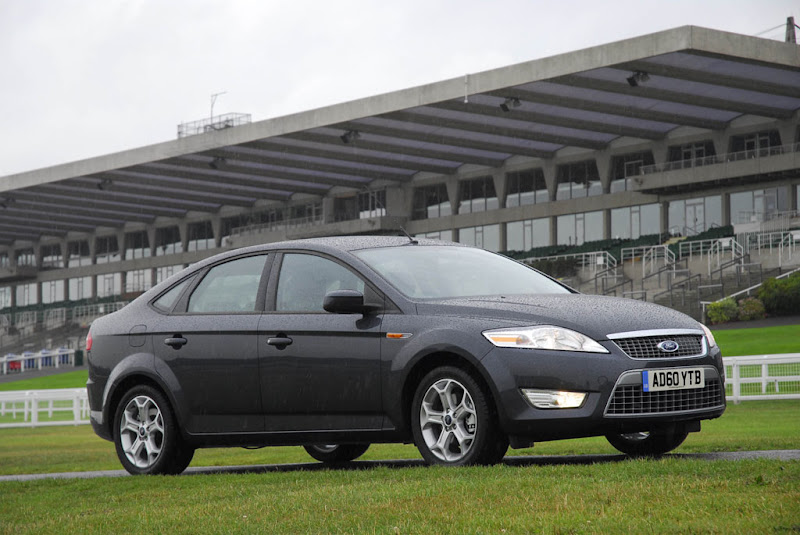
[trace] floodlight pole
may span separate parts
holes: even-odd
[[[210,119],[213,123],[213,111],[214,105],[218,97],[222,95],[228,93],[225,91],[223,92],[216,93],[211,95],[210,117]]]

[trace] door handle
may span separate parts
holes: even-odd
[[[290,337],[284,336],[277,336],[268,338],[267,343],[269,345],[275,346],[279,349],[282,349],[289,345],[291,345],[293,341]]]
[[[188,341],[185,337],[176,336],[174,337],[167,338],[164,340],[164,344],[173,347],[173,349],[180,349],[184,345],[188,343]]]

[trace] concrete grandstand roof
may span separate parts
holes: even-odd
[[[800,108],[800,46],[688,26],[390,93],[34,171],[0,177],[0,246],[104,227],[121,227],[127,222],[153,222],[159,217],[181,217],[190,212],[216,213],[223,205],[250,207],[258,200],[288,200],[297,193],[325,195],[334,186],[363,189],[376,180],[407,182],[419,173],[453,174],[466,164],[496,168],[515,156],[550,159],[567,147],[598,151],[623,138],[659,141],[681,126],[720,131],[736,119],[749,115],[778,119],[794,118]],[[635,87],[626,80],[635,73],[648,73]],[[341,137],[351,131],[358,132],[346,144]]]

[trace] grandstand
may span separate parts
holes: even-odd
[[[176,140],[0,178],[0,352],[63,346],[78,349],[91,319],[121,305],[191,263],[230,248],[287,239],[348,234],[409,234],[461,242],[501,252],[549,270],[582,291],[656,301],[700,317],[702,304],[753,286],[765,278],[800,267],[800,49],[794,44],[693,27],[684,27],[269,120],[231,122],[230,117],[209,118],[208,127]]]

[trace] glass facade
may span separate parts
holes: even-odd
[[[12,303],[12,287],[0,287],[0,309],[10,307]]]
[[[655,204],[644,205],[615,209],[611,210],[611,237],[619,239],[636,239],[644,235],[660,234],[660,216],[661,210],[660,204]]]
[[[21,307],[25,306],[38,304],[36,288],[36,283],[31,283],[27,284],[19,284],[16,288],[16,303],[17,307]]]
[[[121,259],[116,235],[115,236],[96,237],[96,249],[95,253],[96,257],[96,264],[102,264],[118,261]]]
[[[517,172],[508,173],[506,177],[507,183],[506,207],[511,207],[535,204],[549,202],[549,194],[547,189],[543,172],[541,169],[534,169]]]
[[[602,194],[602,187],[596,164],[594,160],[588,160],[580,162],[558,166],[557,171],[557,186],[556,199],[560,200],[598,195]]]
[[[512,251],[526,251],[533,248],[546,246],[550,245],[550,218],[542,218],[511,222],[506,224],[507,242],[505,250]]]
[[[642,166],[654,165],[654,158],[651,152],[647,151],[615,156],[612,158],[612,162],[610,192],[613,193],[630,190],[632,178],[641,174]]]
[[[557,219],[557,245],[581,245],[586,242],[599,240],[603,239],[603,211],[590,212],[560,216]]]
[[[127,271],[126,277],[125,292],[143,292],[149,289],[152,285],[152,269],[141,269],[139,270]]]
[[[59,244],[42,245],[40,249],[42,260],[42,268],[61,268],[64,266],[63,257],[61,253],[61,248]]]
[[[459,243],[470,245],[482,248],[487,250],[496,252],[500,250],[500,228],[498,224],[464,228],[459,229]]]
[[[722,226],[722,209],[721,196],[717,195],[669,202],[668,217],[669,225],[668,232],[674,236],[692,236],[705,231],[715,226]]]
[[[47,281],[42,283],[42,304],[49,304],[64,301],[65,297],[65,285],[63,280],[59,280],[55,281]]]
[[[440,231],[437,231],[419,234],[414,237],[424,238],[435,239],[447,241],[453,241],[452,234],[453,236],[452,230],[444,230]]]
[[[155,237],[156,243],[156,256],[161,256],[171,254],[175,254],[183,252],[182,247],[182,243],[179,228],[176,224],[175,226],[164,227],[156,229]]]
[[[358,219],[365,219],[386,216],[386,189],[363,192],[358,193]]]
[[[201,221],[201,222],[188,223],[187,228],[188,239],[187,246],[187,251],[193,251],[206,250],[215,247],[213,229],[211,221]]]
[[[17,266],[36,266],[36,256],[34,252],[33,248],[25,248],[27,249],[16,250],[16,262]]]
[[[789,210],[789,199],[785,187],[763,189],[734,193],[730,194],[730,205],[731,223],[738,224],[767,221],[777,213]]]
[[[419,187],[414,189],[413,196],[412,219],[425,219],[443,217],[451,215],[452,211],[447,191],[446,185],[442,183],[429,186]]]
[[[125,235],[125,258],[126,260],[150,257],[151,255],[149,240],[147,232],[143,230],[127,233]]]
[[[70,300],[78,300],[92,298],[92,278],[88,276],[86,277],[71,278],[68,282],[68,294]]]
[[[499,208],[499,202],[495,191],[494,182],[492,177],[482,177],[477,179],[465,180],[459,182],[460,201],[458,214],[462,214],[487,211]]]
[[[157,284],[168,278],[174,274],[177,273],[183,269],[183,265],[175,265],[171,266],[167,266],[161,267],[155,269],[156,277],[155,283]]]
[[[108,273],[97,276],[97,297],[99,298],[112,296],[122,294],[121,279],[121,273]]]
[[[76,267],[88,265],[91,265],[92,261],[88,241],[81,240],[79,241],[73,241],[68,243],[68,267]]]

